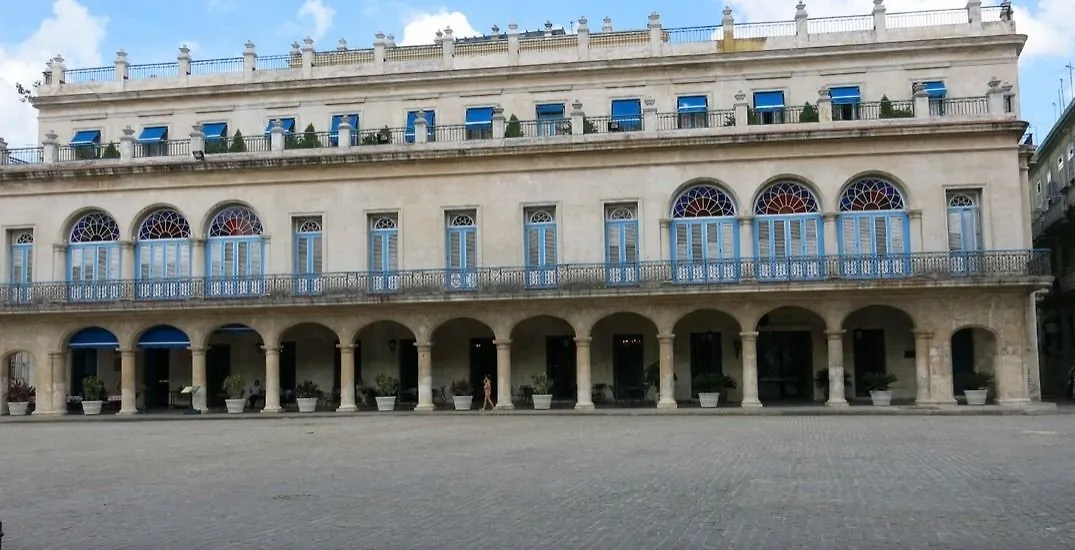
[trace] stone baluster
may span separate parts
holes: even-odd
[[[375,34],[374,49],[374,65],[377,73],[383,73],[385,60],[386,46],[385,35],[382,31]]]
[[[122,82],[128,80],[129,74],[129,63],[127,58],[127,54],[122,48],[116,52],[116,57],[114,61],[115,67],[115,80]]]
[[[585,126],[586,120],[582,102],[576,99],[572,104],[572,110],[570,113],[572,135],[583,135],[585,132]]]
[[[311,78],[315,54],[313,39],[309,35],[304,39],[304,43],[301,52],[303,75],[304,78]]]
[[[795,19],[796,35],[796,42],[798,46],[804,46],[809,40],[809,33],[808,14],[806,10],[806,6],[804,2],[800,1],[796,7]]]
[[[664,39],[664,34],[659,14],[655,11],[648,16],[649,21],[647,26],[649,33],[650,56],[655,57],[662,55],[662,51]]]
[[[884,0],[874,0],[873,16],[875,37],[879,40],[883,39],[886,35],[887,24],[886,23],[886,8],[884,4]]]
[[[515,22],[511,22],[508,26],[507,38],[508,44],[508,65],[518,65],[519,61],[519,35],[518,26]]]
[[[576,35],[579,59],[585,61],[589,59],[589,41],[590,31],[588,25],[588,18],[585,16],[580,16],[578,20],[577,35]]]

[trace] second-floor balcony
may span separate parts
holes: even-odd
[[[1049,252],[1043,249],[969,252],[930,252],[906,254],[808,257],[757,260],[669,261],[550,265],[538,267],[481,267],[469,269],[434,269],[154,279],[16,283],[0,286],[0,307],[9,312],[148,309],[159,308],[339,304],[545,298],[614,295],[688,294],[706,292],[775,291],[798,290],[885,287],[921,287],[933,284],[997,285],[1009,284],[1047,285],[1050,274]]]

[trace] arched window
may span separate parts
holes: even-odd
[[[139,227],[136,245],[137,289],[139,298],[163,299],[189,296],[192,292],[189,280],[191,273],[191,231],[187,219],[177,211],[171,208],[163,208],[154,211],[145,217]]]
[[[475,271],[477,267],[476,251],[477,247],[475,212],[449,212],[446,217],[446,265],[448,272],[448,289],[471,289],[476,287],[477,279]]]
[[[293,259],[294,291],[299,294],[319,294],[323,289],[323,281],[321,275],[323,268],[323,232],[322,219],[318,216],[293,219]]]
[[[207,278],[206,293],[215,296],[248,296],[262,293],[264,276],[262,226],[257,214],[247,207],[239,205],[232,205],[222,209],[212,219],[208,228],[207,251]]]
[[[738,223],[734,201],[725,190],[710,184],[700,184],[686,189],[677,196],[672,207],[672,248],[675,280],[682,282],[712,282],[737,279],[739,271]]]
[[[808,188],[797,182],[784,181],[770,184],[758,194],[754,204],[754,248],[758,278],[782,280],[819,278],[824,275],[821,259],[823,255],[823,222],[817,198]]]
[[[526,268],[527,272],[526,278],[527,286],[533,288],[554,288],[557,284],[557,248],[555,211],[552,206],[528,209],[524,211],[525,221],[524,227],[525,239]]]
[[[845,257],[841,265],[845,275],[865,278],[899,276],[907,273],[909,269],[910,238],[909,219],[903,194],[895,185],[883,179],[871,176],[855,180],[846,187],[840,197],[839,205],[840,209],[838,228],[839,234],[840,254]]]
[[[385,292],[398,290],[400,281],[399,274],[399,255],[398,244],[399,236],[398,219],[396,214],[376,214],[369,217],[369,292]]]
[[[27,285],[33,281],[33,253],[34,239],[33,230],[17,230],[11,234],[11,243],[9,277],[11,283],[17,285]]]
[[[965,272],[979,270],[981,262],[978,252],[983,249],[980,213],[980,206],[981,196],[979,190],[969,190],[949,191],[947,196],[948,232],[948,238],[949,248],[952,253],[951,264],[954,271]]]
[[[121,277],[121,250],[118,242],[120,235],[119,226],[111,215],[98,211],[85,214],[74,223],[69,234],[67,276],[69,284],[69,299],[76,301],[97,301],[118,299],[120,289],[118,282]]]
[[[639,231],[637,211],[637,204],[610,204],[605,207],[605,241],[606,282],[611,285],[631,285],[639,283]]]

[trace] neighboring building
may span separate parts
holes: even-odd
[[[372,49],[316,51],[310,39],[283,56],[259,56],[250,43],[241,58],[193,62],[185,49],[174,62],[131,66],[121,51],[112,67],[70,70],[55,58],[37,93],[43,147],[1,151],[0,183],[8,252],[0,325],[4,353],[30,359],[40,414],[59,413],[87,374],[98,374],[111,392],[122,386],[122,412],[168,405],[188,383],[212,389],[194,399],[198,409],[217,404],[223,379],[229,372],[263,381],[270,412],[304,379],[318,383],[344,411],[354,409],[353,380],[372,385],[380,374],[401,379],[400,399],[430,410],[439,388],[461,379],[494,378],[502,407],[525,395],[534,375],[549,374],[555,399],[588,409],[597,401],[638,402],[653,398],[646,369],[654,364],[661,408],[692,399],[695,376],[724,373],[738,382],[722,399],[752,407],[789,400],[826,400],[836,406],[867,395],[867,373],[892,373],[896,398],[931,405],[955,404],[954,371],[995,373],[997,402],[1013,406],[1032,402],[1038,386],[1033,293],[1049,286],[1048,256],[1032,250],[1026,157],[1020,157],[1017,62],[1026,37],[1016,32],[1009,5],[889,15],[879,0],[872,15],[809,20],[802,4],[791,22],[737,25],[728,9],[720,26],[667,30],[653,13],[645,30],[615,31],[607,18],[599,33],[580,20],[577,32],[505,33],[457,41],[447,29],[435,45],[402,47],[379,35]]]
[[[1055,397],[1063,397],[1067,382],[1069,369],[1075,364],[1075,224],[1071,223],[1075,215],[1075,101],[1067,107],[1059,120],[1035,151],[1031,162],[1030,191],[1035,210],[1033,233],[1035,247],[1050,250],[1055,281],[1051,292],[1043,295],[1040,305],[1040,346],[1043,394]]]

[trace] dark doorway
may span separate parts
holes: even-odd
[[[955,395],[961,395],[966,388],[958,383],[961,374],[971,373],[975,372],[975,355],[973,329],[962,329],[953,334],[951,339],[952,357],[953,391]]]
[[[613,335],[613,348],[612,352],[613,368],[613,382],[614,394],[617,400],[624,400],[641,403],[644,399],[647,392],[644,371],[644,354],[643,335],[639,334]]]
[[[399,401],[407,403],[417,403],[418,377],[418,352],[414,339],[403,339],[398,341],[399,361],[399,371],[400,389]]]
[[[808,331],[761,331],[758,337],[757,346],[757,361],[759,388],[759,398],[764,401],[771,400],[813,401],[812,333]]]
[[[723,374],[722,367],[722,342],[720,333],[710,332],[703,333],[691,333],[690,338],[690,351],[691,381],[701,375],[716,374]]]
[[[169,397],[170,385],[170,349],[165,349],[143,349],[144,373],[143,383],[145,390],[145,410],[167,408],[170,403]]]
[[[91,376],[98,376],[98,349],[71,349],[71,377],[69,385],[69,395],[74,396],[82,396],[83,392],[83,378]],[[104,388],[107,392],[112,393],[116,388]]]
[[[223,387],[224,380],[231,374],[230,363],[231,356],[230,345],[225,344],[211,345],[206,352],[206,401],[207,407],[221,408],[225,406],[226,395],[224,394]],[[253,384],[249,382],[248,386]]]
[[[867,397],[868,393],[865,381],[867,374],[886,372],[886,361],[885,334],[883,329],[857,329],[852,331],[853,343],[853,348],[852,352],[854,364],[855,380],[855,396],[860,397]]]
[[[546,373],[552,381],[552,394],[554,400],[575,400],[577,396],[576,376],[577,358],[575,341],[573,336],[547,336],[546,341]]]
[[[469,377],[474,397],[480,400],[484,400],[484,394],[482,386],[484,377],[489,376],[493,389],[493,397],[496,397],[497,377],[497,364],[496,349],[492,338],[472,338],[470,342],[469,359]]]

